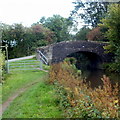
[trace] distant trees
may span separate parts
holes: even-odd
[[[105,2],[100,2],[99,0],[95,2],[94,2],[87,0],[85,1],[81,0],[77,0],[74,2],[73,3],[75,6],[74,10],[71,12],[72,19],[76,20],[81,18],[85,23],[90,25],[94,28],[97,27],[98,23],[100,23],[100,21],[104,16],[105,18],[105,14],[107,11],[107,5],[111,3]]]
[[[71,37],[70,32],[72,25],[72,21],[66,18],[64,18],[59,15],[53,15],[53,17],[50,17],[46,18],[42,17],[39,22],[32,24],[31,27],[25,27],[21,24],[5,25],[7,24],[0,23],[0,28],[2,31],[2,45],[8,44],[9,58],[14,58],[23,56],[30,55],[35,52],[36,48],[39,47],[47,45],[52,43],[59,42],[67,40],[70,40]]]
[[[18,54],[21,56],[20,54],[23,52],[23,49],[20,49],[20,47],[23,48],[23,44],[24,34],[24,30],[22,24],[16,24],[12,25],[10,27],[10,24],[7,28],[3,28],[2,37],[2,43],[3,45],[7,44],[8,45],[8,49],[11,55],[12,56],[18,57],[17,56],[19,55],[15,54],[15,50],[16,51],[20,52]],[[22,50],[22,52],[19,51]]]
[[[43,46],[49,44],[53,42],[54,33],[49,29],[42,26],[43,25],[37,24],[33,25],[30,27],[25,27],[21,24],[5,25],[6,24],[1,25],[2,31],[2,45],[8,44],[9,58],[13,58],[18,57],[29,55],[33,53],[37,47]]]
[[[75,38],[77,40],[87,40],[87,34],[89,33],[90,29],[91,28],[89,28],[85,26],[83,27],[76,33]]]
[[[106,30],[107,32],[107,28],[103,27],[98,27],[90,29],[90,28],[85,26],[83,27],[76,33],[74,38],[77,40],[82,40],[97,41],[108,41],[108,40],[105,36],[104,34]]]
[[[108,40],[104,35],[104,31],[105,33],[106,29],[101,27],[98,27],[94,28],[90,31],[89,32],[87,35],[87,39],[91,41],[108,41]]]
[[[53,33],[54,31],[55,37],[54,35],[54,40],[57,42],[63,41],[70,40],[70,35],[71,37],[70,32],[71,28],[73,24],[73,22],[69,19],[62,17],[59,15],[53,15],[53,17],[49,17],[47,18],[43,17],[40,19],[40,23],[45,27],[46,27],[52,31]]]
[[[108,41],[104,35],[103,34],[105,33],[106,29],[97,25],[102,22],[100,20],[104,18],[106,14],[108,9],[108,5],[111,3],[107,2],[103,2],[98,0],[94,1],[96,2],[87,0],[86,1],[82,0],[75,0],[75,2],[73,2],[74,6],[74,10],[71,12],[71,16],[70,17],[72,20],[77,22],[78,24],[80,20],[84,22],[85,24],[85,27],[82,28],[76,33],[75,38],[77,40],[83,40],[100,41]],[[91,30],[87,27],[86,26],[90,26]]]

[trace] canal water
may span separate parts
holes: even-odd
[[[116,83],[120,83],[120,74],[114,73],[110,73],[103,71],[105,70],[101,70],[97,69],[99,70],[88,71],[84,71],[82,72],[82,76],[86,81],[88,84],[90,82],[91,83],[91,87],[94,88],[99,87],[97,86],[102,86],[103,84],[102,80],[100,79],[104,76],[102,75],[105,75],[110,78],[111,84],[114,85]]]

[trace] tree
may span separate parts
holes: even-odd
[[[1,25],[2,31],[2,43],[3,45],[7,44],[8,45],[9,57],[9,58],[13,58],[20,57],[33,54],[33,51],[34,53],[37,47],[38,47],[47,45],[53,43],[54,33],[49,29],[44,27],[40,24],[36,23],[37,24],[34,24],[30,27],[25,27],[21,24],[6,25],[5,24]]]
[[[2,35],[2,43],[3,45],[7,44],[8,45],[9,57],[9,58],[18,57],[22,56],[25,51],[23,51],[25,50],[20,48],[24,48],[24,28],[22,24],[14,24],[10,26],[4,29],[3,28]]]
[[[48,28],[47,28],[42,25],[38,23],[37,23],[33,25],[32,26],[31,28],[35,38],[33,39],[36,41],[35,44],[38,43],[36,47],[44,46],[50,44],[54,42],[54,32],[53,32]]]
[[[113,4],[109,6],[109,9],[106,15],[105,19],[102,19],[102,24],[99,26],[103,26],[109,29],[108,30],[106,33],[106,35],[110,42],[110,45],[106,46],[105,48],[114,53],[115,55],[115,60],[112,67],[112,69],[114,65],[116,70],[114,71],[119,71],[120,73],[120,4]]]
[[[54,31],[55,36],[54,37],[54,41],[55,39],[57,43],[58,42],[68,40],[70,39],[70,29],[72,26],[72,21],[66,18],[64,18],[59,15],[53,15],[53,17],[48,17],[47,19],[44,17],[43,16],[40,20],[40,24],[41,22],[45,28],[46,27],[52,31],[53,33]]]
[[[104,36],[104,32],[102,31],[105,31],[105,28],[99,27],[95,27],[97,28],[94,28],[90,31],[89,32],[87,35],[87,39],[91,41],[108,41],[106,37]]]
[[[74,2],[72,3],[76,6],[75,7],[74,9],[71,13],[72,18],[77,20],[79,17],[79,19],[83,19],[83,20],[85,23],[90,25],[95,28],[95,26],[96,28],[99,22],[100,24],[100,20],[104,17],[106,12],[107,12],[107,5],[110,3],[104,2],[98,2],[100,1],[96,2],[88,2],[90,1],[86,2],[81,0],[77,0]]]
[[[77,32],[75,36],[76,40],[87,40],[87,35],[90,30],[90,28],[89,28],[85,26],[86,27],[83,27],[80,29],[81,30]]]

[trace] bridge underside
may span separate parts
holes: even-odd
[[[103,63],[102,59],[100,58],[101,57],[96,54],[91,52],[85,52],[81,51],[83,52],[79,51],[79,52],[73,53],[67,56],[69,58],[71,58],[72,57],[76,59],[76,64],[75,64],[78,69],[82,69],[93,70],[100,68],[99,69],[101,68],[101,64]]]

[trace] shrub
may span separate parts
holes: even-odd
[[[0,83],[2,82],[2,78],[3,68],[4,63],[5,65],[4,60],[5,59],[4,55],[0,49]]]
[[[79,76],[77,72],[75,72],[75,71],[69,63],[64,61],[63,63],[55,64],[52,67],[51,65],[50,76],[50,82],[52,83],[56,83],[57,81],[57,90],[59,94],[59,99],[61,99],[63,106],[63,107],[65,111],[65,117],[74,118],[118,118],[118,112],[119,108],[118,99],[118,84],[112,86],[110,82],[110,79],[104,75],[102,79],[101,79],[103,82],[103,86],[95,89],[90,88],[89,84],[86,83],[84,79],[83,81]]]

